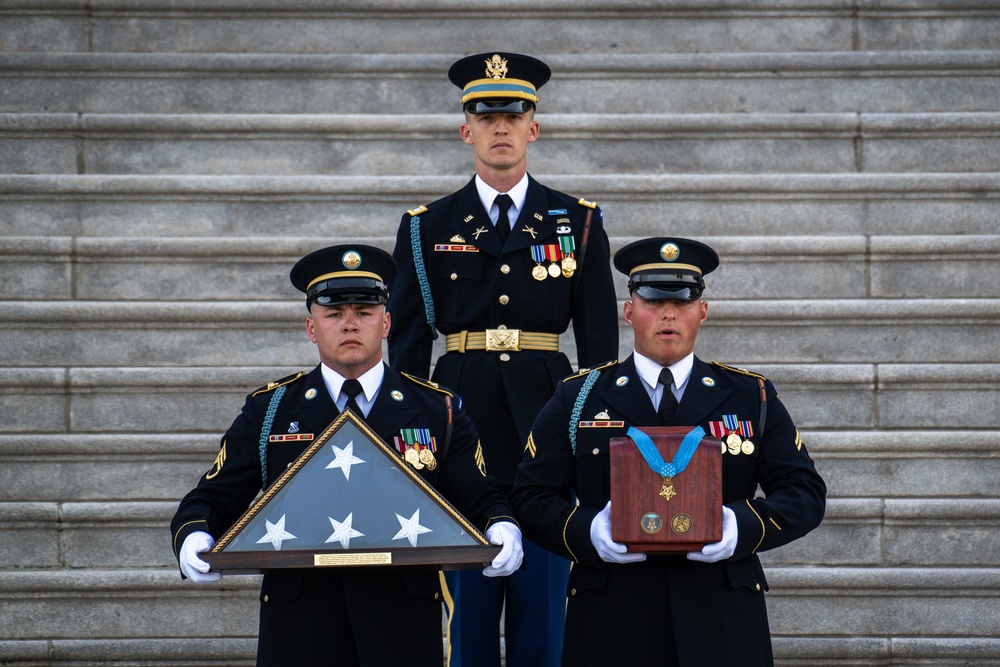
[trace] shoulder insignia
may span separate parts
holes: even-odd
[[[583,198],[578,199],[578,204],[592,209],[597,209],[597,203],[589,201]]]
[[[401,376],[414,383],[419,385],[449,396],[454,397],[454,394],[448,390],[440,387],[438,383],[410,375],[404,372],[400,372]]]
[[[256,390],[251,394],[254,396],[274,390],[281,386],[289,384],[305,376],[307,372],[303,371],[298,372],[275,381],[270,382],[265,386]]]
[[[724,370],[744,375],[755,378],[755,379],[766,380],[765,376],[740,368],[725,365],[713,360],[711,364]]]
[[[411,217],[414,216],[420,215],[428,210],[427,206],[420,206],[420,207],[413,209],[408,210],[407,212]]]
[[[616,359],[596,366],[592,368],[585,368],[581,369],[576,373],[566,377],[562,380],[565,382],[575,379],[587,376],[592,372],[596,370],[601,370],[615,365],[619,362]]]

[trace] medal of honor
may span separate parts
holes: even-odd
[[[673,486],[672,478],[668,477],[662,477],[662,486],[659,495],[668,501],[677,494]]]
[[[701,427],[696,427],[687,433],[675,454],[672,462],[665,462],[650,437],[634,427],[630,427],[627,436],[632,439],[650,468],[661,476],[662,482],[659,495],[668,501],[677,494],[672,481],[674,477],[683,472],[686,468],[705,433]]]

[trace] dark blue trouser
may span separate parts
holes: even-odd
[[[483,576],[480,570],[449,571],[444,574],[455,606],[450,626],[451,655],[450,667],[500,667],[500,619],[506,603],[504,630],[506,650],[506,665],[513,667],[558,667],[560,663],[566,602],[566,589],[570,562],[524,539],[525,567],[507,578],[492,578]]]

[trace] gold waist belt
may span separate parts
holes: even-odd
[[[477,332],[464,331],[446,336],[446,351],[463,353],[467,351],[480,350],[503,352],[527,350],[553,351],[557,352],[559,348],[559,335],[551,333],[528,332],[517,329],[500,328]]]

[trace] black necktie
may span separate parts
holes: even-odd
[[[497,231],[500,236],[501,243],[505,244],[511,230],[510,219],[509,221],[508,211],[513,204],[512,198],[506,194],[498,194],[494,202],[499,208],[499,214],[496,226]]]
[[[342,386],[342,393],[345,393],[348,397],[345,407],[345,410],[349,408],[360,418],[364,420],[365,416],[355,398],[362,392],[362,386],[358,379],[346,379]]]
[[[678,403],[671,389],[672,380],[673,382],[671,371],[667,368],[663,368],[659,375],[659,382],[663,387],[662,395],[657,412],[661,425],[665,426],[670,425]]]

